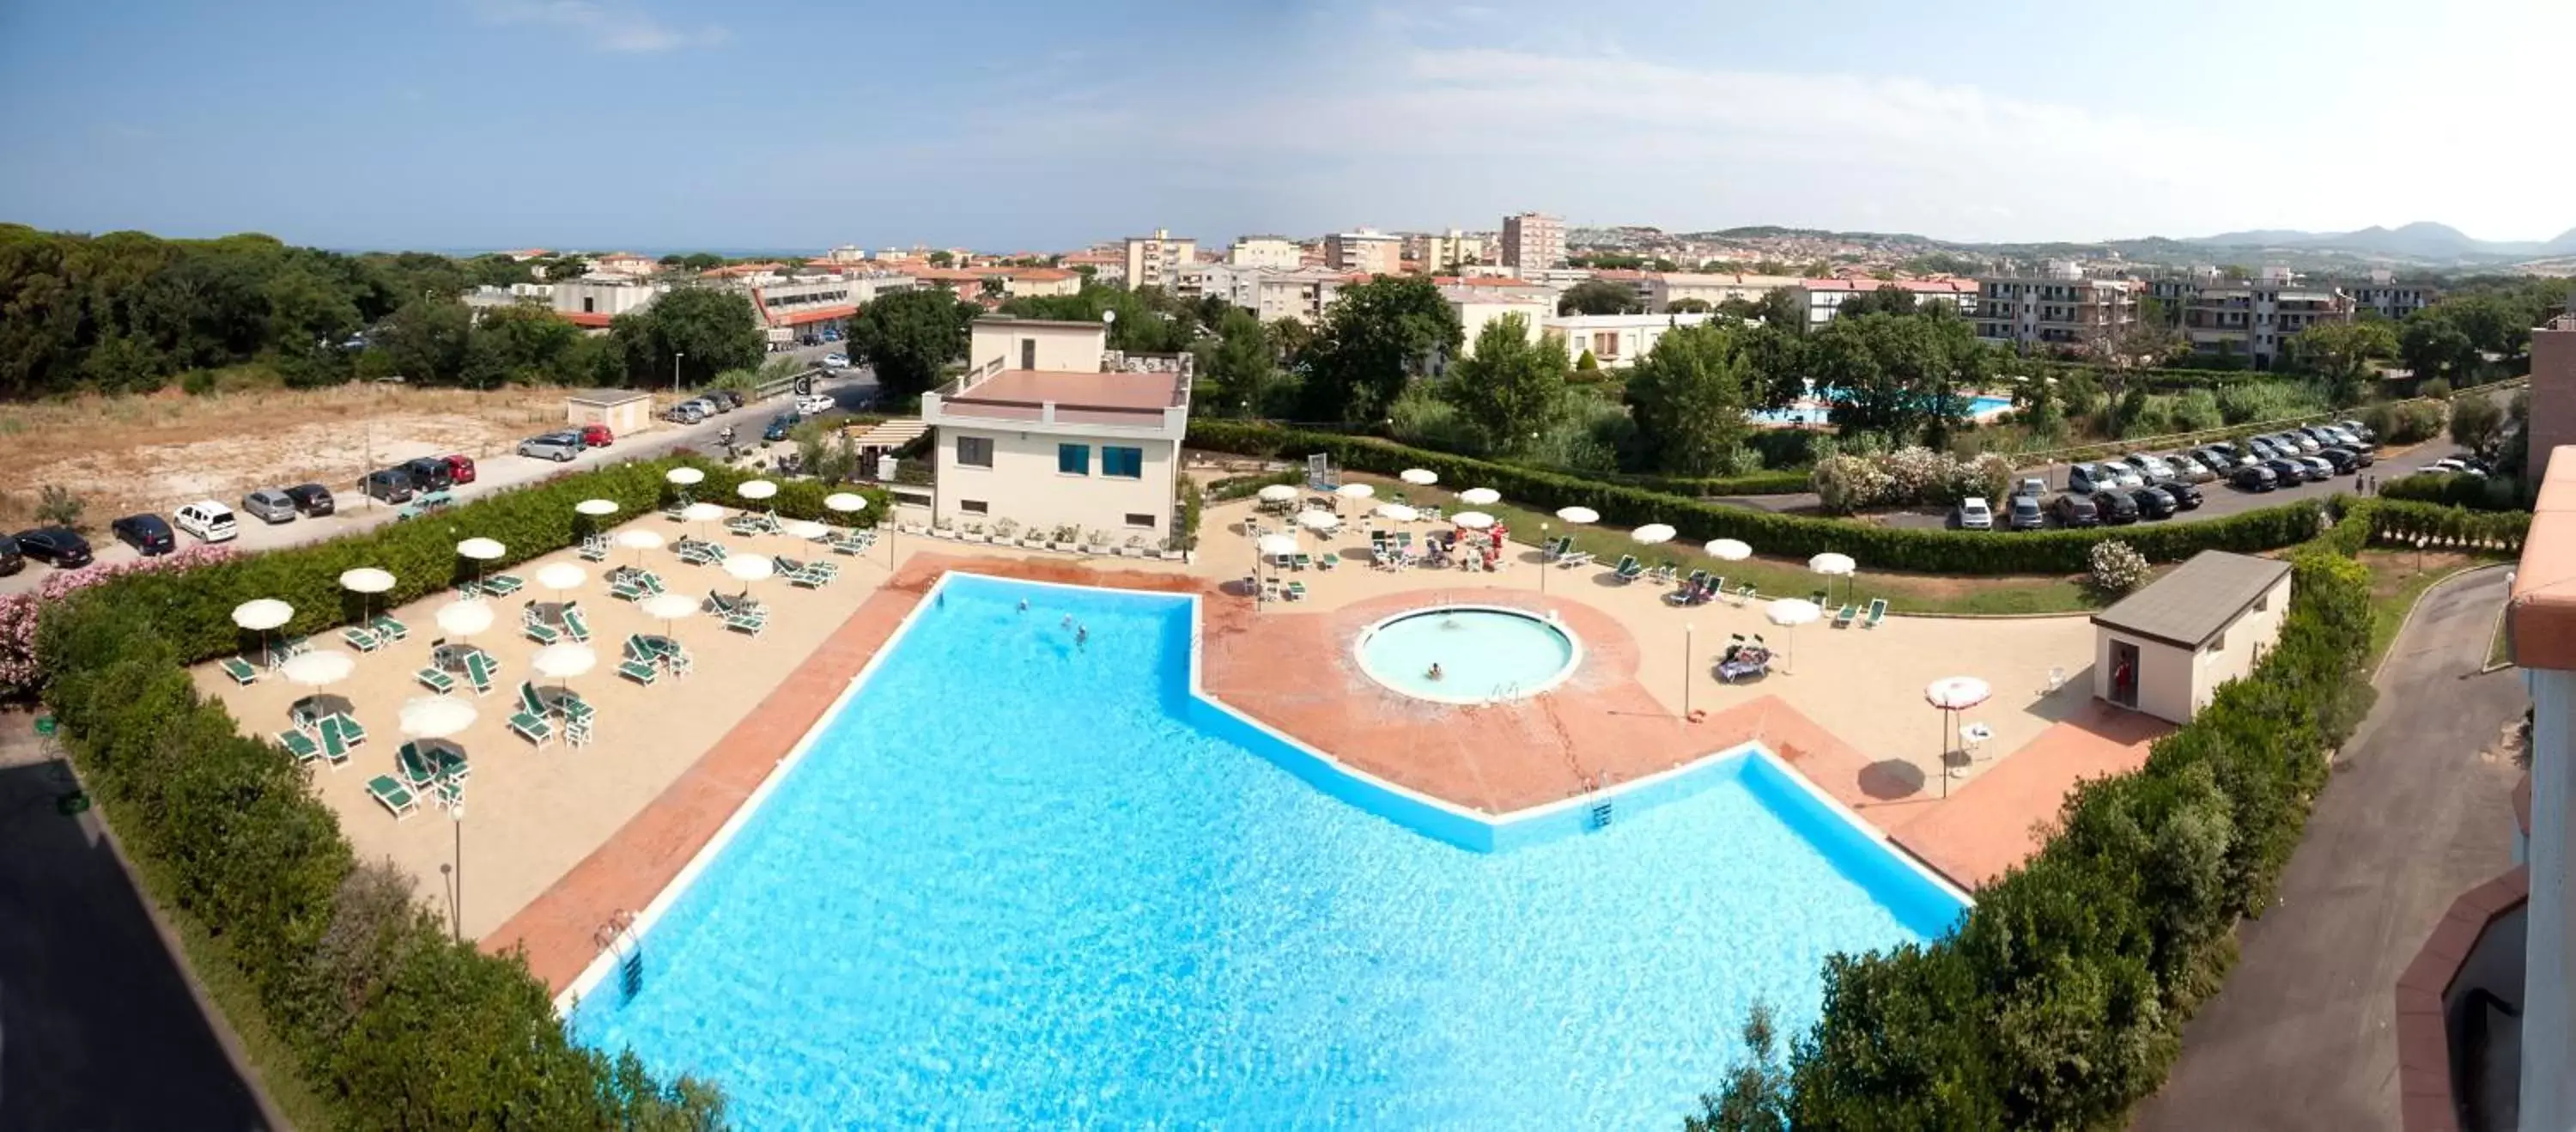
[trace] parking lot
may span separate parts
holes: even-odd
[[[658,456],[682,445],[712,451],[722,428],[733,426],[739,443],[755,443],[768,420],[792,401],[792,396],[751,404],[687,427],[661,421],[648,433],[619,437],[611,447],[587,449],[569,463],[520,457],[505,450],[478,458],[476,481],[449,489],[459,503],[508,487],[613,461]],[[338,510],[332,516],[269,524],[240,511],[238,497],[219,500],[233,507],[239,536],[225,545],[244,553],[321,541],[390,522],[401,509],[362,496],[353,477],[328,483]],[[108,535],[108,524],[116,515],[85,515],[86,537],[99,564],[133,561],[139,553]],[[864,404],[875,388],[872,374],[852,369],[820,389],[849,408]],[[0,578],[0,594],[37,589],[54,568],[31,559],[18,574]],[[154,510],[166,517],[193,499],[170,499]],[[201,544],[194,536],[183,533],[176,537],[181,549]],[[531,426],[530,435],[554,430],[555,426]],[[817,357],[832,350],[813,348]]]
[[[2235,488],[2223,479],[2198,485],[2205,501],[2198,509],[2179,512],[2175,517],[2144,522],[2201,521],[2301,499],[2322,499],[2337,492],[2352,493],[2355,479],[2348,475],[2260,492]],[[2362,474],[2383,482],[2415,473],[2436,460],[2462,454],[2464,450],[2445,439],[2430,441],[2402,449],[2382,448],[2375,463]],[[1882,517],[1889,527],[1938,528],[1956,524],[1954,508],[1907,510]],[[2065,491],[2070,465],[2055,464],[2023,471],[2018,475],[2043,478],[2051,488],[2045,504]],[[1998,510],[1995,530],[2004,533],[2003,500],[1990,501]],[[2049,530],[2060,526],[2053,507],[2043,507]]]

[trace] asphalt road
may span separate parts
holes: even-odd
[[[2510,868],[2513,824],[2509,794],[2520,773],[2509,760],[2483,756],[2530,703],[2518,671],[2476,675],[2507,592],[2506,570],[2489,568],[2430,590],[2397,640],[2378,679],[2379,702],[2343,755],[2279,884],[2274,908],[2240,930],[2240,959],[2220,992],[2187,1024],[2180,1057],[2162,1090],[2137,1110],[2135,1128],[2147,1132],[2219,1129],[2398,1129],[2400,1114],[2394,993],[2397,979],[2458,894]]]
[[[621,437],[609,448],[588,450],[567,464],[501,453],[478,462],[476,482],[452,489],[460,502],[512,486],[615,461],[653,457],[683,446],[713,451],[722,428],[734,426],[738,444],[755,443],[770,417],[787,407],[787,396],[716,416],[691,427],[662,421],[650,432]],[[357,492],[353,484],[332,483],[338,514],[269,525],[236,510],[240,534],[230,545],[242,552],[255,552],[322,541],[390,522],[400,508],[379,503]],[[857,368],[828,383],[819,391],[834,396],[850,409],[862,406],[875,389],[873,373]],[[30,560],[18,574],[0,579],[0,595],[37,589],[54,568]],[[138,553],[100,530],[87,534],[98,564],[132,561]],[[841,347],[800,348],[796,353],[818,356]],[[182,547],[198,544],[193,536],[180,532],[176,537]]]

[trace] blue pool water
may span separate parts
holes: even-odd
[[[1476,703],[1534,695],[1555,684],[1574,663],[1577,648],[1567,631],[1535,616],[1507,610],[1480,608],[1448,608],[1403,615],[1378,624],[1365,634],[1358,648],[1363,664],[1374,678],[1408,694],[1441,702]],[[1429,676],[1433,665],[1439,665],[1439,679]]]
[[[1961,906],[1831,815],[1766,759],[1740,756],[1624,794],[1612,825],[1590,833],[1570,814],[1516,824],[1510,849],[1473,852],[1376,815],[1403,812],[1189,691],[1190,611],[1185,599],[952,576],[780,786],[647,935],[643,989],[627,1001],[611,981],[572,1012],[576,1039],[603,1049],[631,1047],[656,1071],[699,1073],[727,1089],[739,1127],[1087,1126],[1668,1127],[1720,1082],[1747,1006],[1767,1000],[1793,1029],[1815,1017],[1823,958],[1945,932]],[[1090,630],[1077,646],[1065,616]]]
[[[1827,388],[1787,409],[1752,412],[1747,414],[1748,419],[1763,424],[1821,426],[1830,423],[1830,399],[1834,390]],[[1967,397],[1964,414],[1971,418],[1982,418],[2012,406],[2009,398],[1985,395]]]

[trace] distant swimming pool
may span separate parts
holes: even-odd
[[[1747,418],[1759,424],[1822,426],[1830,423],[1830,400],[1835,390],[1828,388],[1813,391],[1811,396],[1802,399],[1790,408],[1747,413]],[[1964,415],[1973,419],[1981,419],[2011,407],[2010,398],[1985,395],[1974,395],[1965,399]]]
[[[1816,1016],[1823,958],[1945,933],[1963,908],[1958,897],[1901,862],[1758,751],[1710,761],[1617,795],[1614,821],[1596,831],[1582,802],[1494,826],[1335,770],[1193,692],[1189,599],[950,575],[769,796],[647,931],[640,992],[602,984],[571,1013],[576,1039],[607,1051],[630,1046],[655,1070],[697,1072],[727,1089],[738,1126],[1444,1126],[1568,1128],[1670,1126],[1722,1078],[1745,1010],[1762,999],[1793,1029]]]

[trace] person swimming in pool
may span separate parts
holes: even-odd
[[[1018,611],[1025,614],[1030,608],[1027,598],[1021,598],[1018,603]]]
[[[1429,680],[1436,681],[1442,680],[1444,675],[1442,667],[1439,663],[1433,662],[1427,671],[1426,676]]]
[[[1077,626],[1076,631],[1076,639],[1078,647],[1086,645],[1088,634],[1087,627],[1083,626]]]

